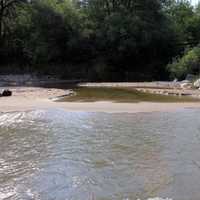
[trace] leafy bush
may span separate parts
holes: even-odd
[[[167,67],[170,72],[172,78],[177,78],[181,79],[185,78],[187,74],[199,74],[200,72],[200,48],[199,46],[197,47],[193,47],[195,48],[186,51],[183,56],[175,59],[174,60],[172,63],[167,66]]]

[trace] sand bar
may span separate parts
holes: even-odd
[[[200,108],[200,102],[184,103],[154,103],[150,102],[130,103],[124,103],[102,102],[53,102],[52,98],[63,95],[67,94],[68,90],[58,89],[38,88],[30,87],[14,87],[10,88],[13,92],[13,97],[0,97],[0,112],[26,111],[30,110],[43,109],[52,109],[50,108],[63,109],[72,112],[74,111],[93,112],[121,113],[127,113],[150,112],[158,111],[163,112],[174,111],[186,108]]]

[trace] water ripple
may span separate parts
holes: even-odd
[[[90,200],[120,200],[127,199],[131,200],[141,199],[141,200],[156,196],[167,197],[178,200],[198,199],[200,195],[198,187],[200,183],[199,179],[200,173],[198,165],[200,166],[199,146],[200,124],[199,120],[200,112],[195,110],[187,110],[182,112],[172,113],[122,114],[88,113],[81,112],[73,113],[53,109],[46,111],[42,110],[27,112],[19,112],[0,114],[0,199],[23,200],[33,199],[42,200],[80,200],[85,199]]]

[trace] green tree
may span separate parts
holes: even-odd
[[[90,36],[94,38],[94,43],[104,63],[102,66],[108,65],[108,68],[102,67],[103,71],[107,70],[111,76],[107,79],[113,78],[122,80],[152,78],[152,74],[158,74],[156,76],[160,73],[164,74],[165,65],[169,60],[170,55],[169,50],[172,45],[171,38],[173,38],[173,32],[169,26],[169,22],[164,13],[163,5],[166,5],[166,1],[148,0],[150,1],[140,0],[141,1],[129,0],[125,1],[119,0],[110,1],[106,0],[88,0],[86,1],[81,1],[83,7],[87,13],[89,18],[93,23],[92,30],[93,35]]]
[[[174,78],[184,79],[185,78],[187,74],[194,74],[199,75],[200,71],[200,47],[196,47],[191,49],[190,49],[186,51],[184,55],[181,57],[177,57],[179,58],[174,59],[173,63],[168,65],[168,68],[171,74],[171,77]]]
[[[198,8],[194,9],[186,0],[178,3],[173,0],[84,0],[33,0],[29,1],[21,0],[0,0],[4,3],[12,2],[12,7],[7,6],[4,11],[4,17],[1,21],[1,37],[3,37],[4,44],[1,49],[4,53],[0,52],[0,61],[8,64],[13,63],[20,66],[27,65],[36,71],[56,72],[62,74],[71,74],[66,77],[74,77],[87,78],[94,80],[111,80],[115,81],[134,80],[147,80],[164,79],[168,78],[168,72],[166,68],[167,63],[171,62],[172,58],[182,53],[185,48],[193,46],[199,43],[200,38],[199,25],[200,20]],[[6,9],[8,9],[10,14],[5,15],[7,13]]]
[[[20,4],[26,2],[25,0],[0,0],[0,39],[4,36],[9,29],[9,21],[15,17],[16,15],[16,7]]]
[[[183,1],[173,1],[168,8],[167,15],[168,13],[169,19],[170,19],[174,30],[177,36],[177,42],[183,46],[192,45],[193,45],[194,39],[191,34],[192,26],[194,29],[194,25],[192,25],[194,22],[196,27],[196,18],[195,14],[194,9],[190,3],[186,0]]]

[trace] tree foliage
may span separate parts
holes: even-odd
[[[171,77],[175,77],[177,78],[184,79],[187,74],[191,73],[195,74],[199,74],[199,70],[200,54],[199,46],[200,40],[200,10],[199,12],[200,5],[199,5],[195,8],[192,7],[188,1],[183,1],[176,3],[174,2],[171,6],[170,11],[169,9],[169,14],[171,18],[174,30],[176,31],[177,37],[176,41],[177,45],[181,46],[182,47],[182,51],[173,58],[172,62],[168,65],[168,69],[171,75]]]
[[[4,42],[0,44],[0,62],[1,66],[9,65],[18,66],[28,66],[28,70],[46,73],[57,73],[69,78],[78,78],[94,80],[112,80],[116,81],[133,80],[144,80],[167,79],[169,74],[165,67],[174,57],[182,55],[185,48],[191,48],[199,43],[200,35],[199,29],[200,23],[199,9],[194,9],[186,0],[179,3],[172,0],[67,0],[33,0],[29,1],[21,0],[0,0],[0,32]]]
[[[173,77],[174,78],[178,78],[182,79],[186,77],[187,74],[199,74],[200,72],[200,47],[196,47],[192,49],[186,51],[183,56],[178,58],[174,59],[173,63],[168,65],[168,69],[169,69]]]
[[[6,33],[9,29],[9,28],[8,24],[9,26],[10,20],[12,20],[16,15],[16,7],[20,5],[20,4],[25,2],[25,0],[0,0],[0,38],[2,38]]]

